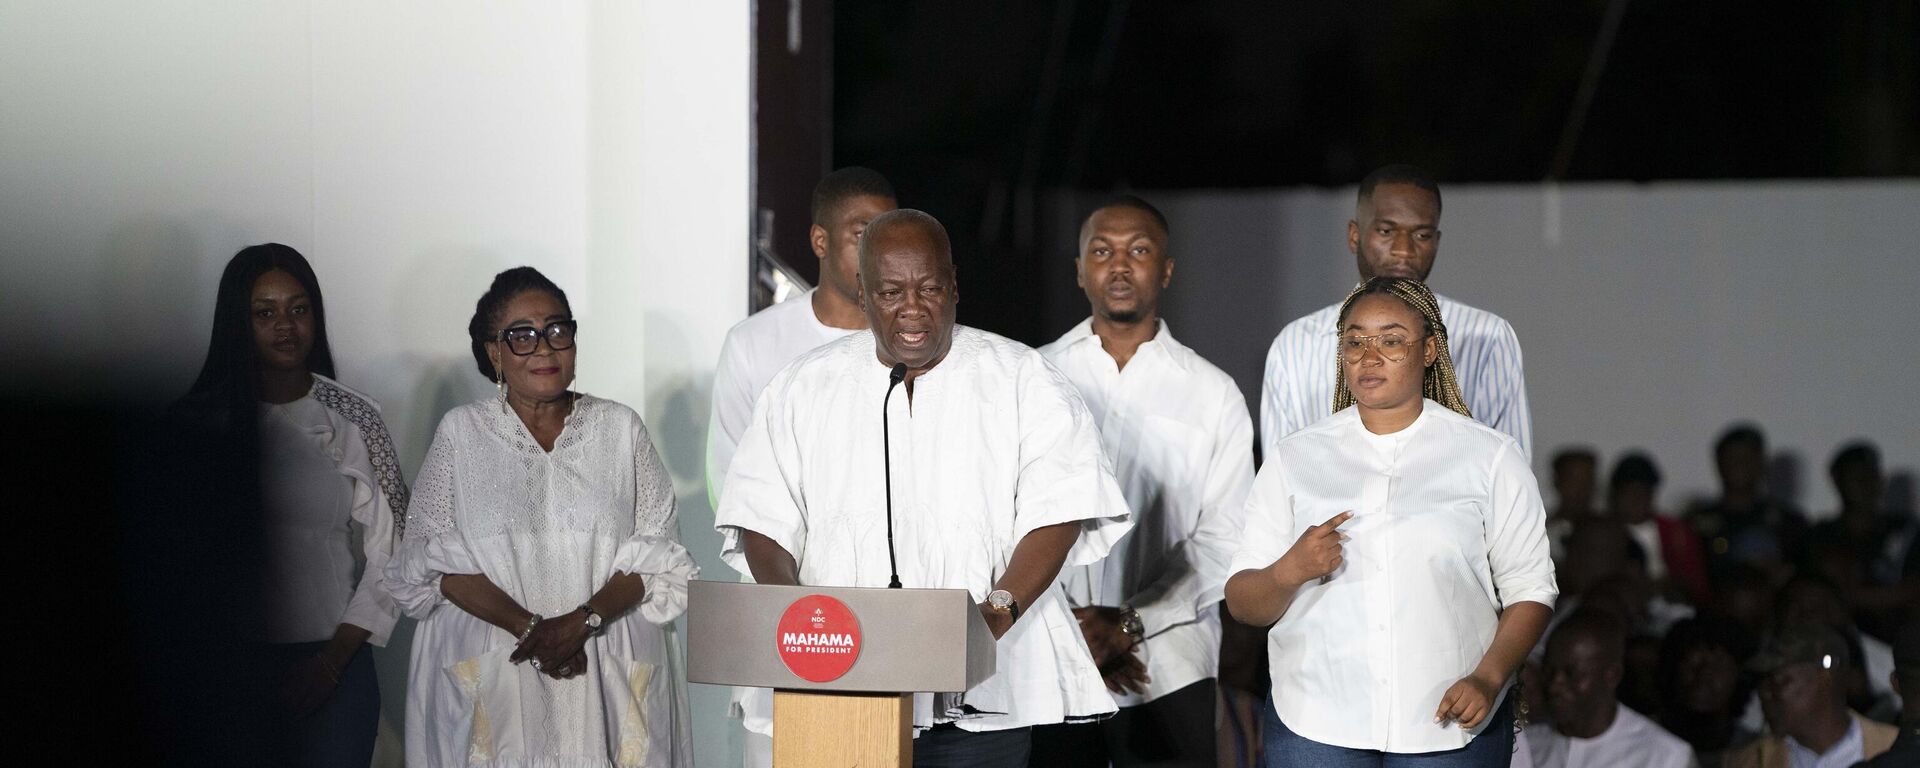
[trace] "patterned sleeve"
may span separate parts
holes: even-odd
[[[313,389],[315,399],[330,409],[340,414],[359,429],[364,440],[379,488],[392,512],[395,538],[403,535],[410,492],[399,465],[398,456],[377,404],[345,390],[329,380],[321,379]]]

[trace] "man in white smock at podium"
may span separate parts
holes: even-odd
[[[861,300],[872,329],[814,349],[780,372],[763,391],[729,469],[714,524],[724,537],[722,558],[760,583],[886,588],[896,572],[901,587],[969,589],[997,640],[996,673],[966,693],[914,696],[915,766],[1025,766],[1033,725],[1105,718],[1116,710],[1055,579],[1062,566],[1096,562],[1128,530],[1127,507],[1101,446],[1097,427],[1076,391],[1036,350],[991,333],[955,325],[956,277],[946,230],[926,213],[903,208],[873,219],[860,244]]]

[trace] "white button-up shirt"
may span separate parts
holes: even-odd
[[[1030,347],[981,331],[956,325],[950,351],[938,365],[915,379],[911,401],[903,387],[887,402],[890,369],[877,361],[872,333],[857,333],[808,353],[778,374],[763,392],[731,465],[714,524],[724,536],[722,558],[738,571],[748,572],[740,531],[762,533],[795,557],[800,584],[884,588],[890,577],[881,407],[890,421],[894,536],[900,580],[905,587],[966,589],[981,602],[1005,571],[1016,545],[1032,530],[1060,523],[1080,523],[1081,533],[1064,564],[1083,565],[1101,559],[1130,527],[1125,500],[1115,483],[1094,421],[1071,384]],[[918,728],[956,719],[963,730],[988,731],[1091,718],[1116,711],[1061,590],[1055,585],[1043,593],[997,643],[997,672],[964,695],[965,708],[934,705],[933,696],[916,695],[914,722]]]
[[[1531,724],[1526,729],[1526,743],[1535,768],[1612,768],[1616,766],[1633,766],[1637,768],[1698,768],[1697,758],[1689,744],[1628,707],[1616,703],[1616,717],[1607,729],[1593,738],[1574,738],[1563,735],[1548,724]]]
[[[1350,509],[1355,515],[1342,526],[1344,563],[1329,578],[1304,584],[1268,636],[1273,697],[1279,717],[1293,731],[1318,743],[1407,754],[1465,747],[1477,733],[1433,721],[1444,691],[1474,670],[1492,643],[1500,611],[1522,600],[1552,605],[1558,593],[1544,529],[1544,510],[1534,477],[1514,440],[1427,399],[1417,420],[1399,432],[1383,435],[1369,433],[1352,406],[1279,441],[1256,478],[1248,500],[1243,541],[1231,564],[1234,572],[1267,567],[1281,557],[1306,530]]]
[[[1466,404],[1477,420],[1516,439],[1524,457],[1531,458],[1531,422],[1519,342],[1511,326],[1500,316],[1436,295],[1447,332],[1450,354]],[[1271,344],[1264,371],[1260,415],[1263,455],[1270,455],[1277,440],[1319,421],[1331,413],[1337,367],[1338,303],[1289,323]]]
[[[1144,694],[1115,694],[1119,706],[1135,706],[1217,675],[1220,628],[1216,604],[1222,599],[1227,567],[1241,529],[1245,497],[1252,481],[1252,426],[1245,399],[1230,377],[1174,338],[1163,321],[1154,338],[1142,344],[1122,371],[1086,320],[1040,351],[1079,389],[1100,429],[1102,442],[1133,515],[1134,530],[1099,563],[1063,569],[1060,582],[1073,606],[1128,604],[1140,613],[1147,640],[1137,649],[1151,677]]]

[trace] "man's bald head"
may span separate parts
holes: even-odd
[[[1548,640],[1543,670],[1547,684],[1547,702],[1556,730],[1567,736],[1592,738],[1603,732],[1612,719],[1617,703],[1617,688],[1624,674],[1625,628],[1610,615],[1582,609],[1553,630]]]
[[[869,222],[859,244],[859,269],[863,283],[871,287],[871,282],[879,272],[878,265],[881,256],[893,253],[924,253],[934,257],[950,271],[953,267],[951,247],[947,231],[936,218],[920,210],[903,208],[887,212]]]
[[[1620,665],[1624,663],[1626,632],[1618,617],[1603,612],[1580,610],[1556,627],[1549,638],[1547,652],[1551,656],[1556,649],[1567,650],[1578,644],[1591,644],[1597,654],[1597,660],[1610,665]]]
[[[944,227],[931,216],[918,210],[898,209],[872,219],[861,239],[859,248],[861,304],[876,342],[876,358],[885,366],[905,365],[909,398],[912,394],[913,378],[940,363],[951,345],[958,293],[949,239]]]

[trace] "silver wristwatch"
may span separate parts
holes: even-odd
[[[1021,611],[1018,601],[1009,591],[1002,589],[996,589],[987,595],[986,602],[989,607],[996,611],[1008,613],[1011,621],[1017,621]]]
[[[1138,611],[1130,606],[1121,606],[1122,619],[1120,628],[1129,639],[1132,645],[1139,645],[1144,639],[1144,623]]]
[[[593,609],[589,603],[583,603],[576,609],[585,613],[585,622],[590,634],[596,635],[600,633],[604,624],[604,618]]]

